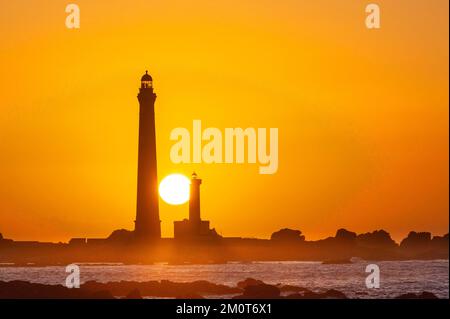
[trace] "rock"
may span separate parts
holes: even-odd
[[[346,295],[343,293],[339,291],[334,289],[330,289],[325,292],[321,293],[317,293],[309,290],[304,292],[303,294],[295,294],[289,295],[285,298],[288,299],[347,299]]]
[[[397,299],[438,299],[438,297],[432,293],[430,292],[425,291],[420,294],[410,293],[402,294],[394,298]]]
[[[339,291],[334,289],[331,289],[322,294],[322,298],[341,299],[347,299],[347,298],[345,294]]]
[[[438,297],[434,294],[430,292],[424,291],[420,296],[419,294],[419,298],[422,299],[438,299]]]
[[[0,299],[4,298],[9,299],[114,299],[113,295],[107,290],[98,290],[94,291],[86,289],[83,287],[79,289],[70,289],[60,285],[49,285],[19,281],[11,281],[9,282],[0,282]]]
[[[106,290],[99,290],[101,291],[96,291],[92,293],[87,297],[90,299],[115,299],[113,295],[112,295],[110,291]]]
[[[139,290],[141,296],[164,297],[176,297],[182,295],[189,295],[193,294],[200,295],[217,295],[241,293],[243,290],[236,287],[231,287],[224,285],[216,284],[206,281],[199,281],[178,283],[166,280],[162,280],[161,282],[155,281],[142,282],[126,281],[103,283],[92,281],[87,282],[82,286],[86,289],[91,291],[108,290],[115,296],[126,296],[131,291],[135,289]]]
[[[275,299],[280,297],[280,290],[276,286],[264,284],[260,284],[258,285],[252,285],[248,286],[244,289],[244,293],[240,296],[237,296],[232,299]]]
[[[428,246],[431,242],[431,233],[429,232],[417,232],[411,231],[406,238],[401,241],[400,246],[402,248],[407,249],[422,248]]]
[[[141,294],[139,290],[135,288],[126,295],[125,299],[142,299],[142,298]]]
[[[357,236],[357,242],[363,246],[369,246],[374,247],[372,246],[381,247],[388,247],[393,248],[397,247],[397,245],[393,239],[391,237],[389,233],[384,230],[377,230],[372,232],[361,234]]]
[[[295,294],[291,294],[285,297],[285,299],[305,299],[304,296],[304,294],[296,293]]]
[[[339,229],[336,234],[335,237],[335,239],[346,241],[353,241],[355,240],[357,236],[355,232],[352,232],[345,229]]]
[[[249,286],[256,285],[260,285],[265,283],[263,281],[252,278],[246,278],[246,279],[237,283],[237,287],[243,289],[247,288]]]
[[[199,294],[193,293],[189,293],[191,294],[187,294],[176,296],[176,299],[204,299],[204,297]]]
[[[286,228],[285,228],[273,233],[272,232],[271,239],[273,241],[288,241],[286,242],[293,241],[305,241],[305,236],[303,236],[301,231],[299,230],[294,230]]]
[[[107,239],[108,242],[125,244],[132,242],[134,239],[134,232],[132,231],[127,230],[123,229],[117,229],[119,230],[114,230]]]
[[[438,247],[443,246],[443,247],[448,249],[449,241],[449,235],[448,233],[443,236],[434,236],[432,240],[432,243],[433,245]]]

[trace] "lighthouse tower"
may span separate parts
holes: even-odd
[[[161,231],[160,227],[158,194],[156,146],[155,118],[154,105],[156,99],[156,95],[153,90],[152,77],[146,72],[141,79],[141,85],[138,96],[140,106],[139,117],[139,135],[138,158],[137,198],[135,228],[135,234],[138,239],[143,239],[148,240],[161,238]]]
[[[192,177],[190,187],[189,213],[189,221],[193,224],[199,225],[201,223],[200,210],[200,185],[202,181],[195,172],[192,175]]]

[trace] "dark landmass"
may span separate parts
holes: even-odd
[[[127,299],[156,298],[201,299],[205,297],[216,298],[232,296],[233,299],[346,299],[347,295],[333,288],[322,292],[316,292],[304,287],[280,285],[270,285],[255,279],[249,278],[240,282],[234,287],[211,283],[207,281],[196,281],[188,283],[178,283],[165,280],[159,282],[155,281],[142,282],[128,281],[102,283],[91,281],[82,284],[80,288],[67,288],[61,285],[49,285],[20,281],[0,282],[0,299],[112,299],[116,298]],[[419,294],[409,293],[397,296],[396,299],[436,299],[435,295],[429,292],[423,292]]]
[[[6,239],[0,233],[0,263],[10,263],[23,266],[40,265],[66,265],[72,263],[104,263],[149,264],[155,262],[168,262],[172,264],[201,263],[223,263],[230,261],[250,262],[255,261],[291,261],[295,260],[324,261],[324,263],[349,263],[352,257],[368,260],[413,260],[448,259],[449,251],[449,235],[433,236],[428,232],[412,232],[398,244],[393,240],[388,232],[381,230],[360,234],[339,228],[335,236],[316,241],[307,241],[300,230],[283,229],[272,234],[271,239],[216,237],[197,238],[197,240],[164,238],[144,242],[135,240],[134,232],[125,230],[116,230],[106,239],[77,238],[67,243],[47,243]]]
[[[396,297],[395,299],[438,299],[438,297],[432,293],[428,292],[425,291],[420,294],[410,293],[403,294]]]
[[[350,264],[352,263],[351,259],[337,259],[335,260],[325,260],[321,263],[324,264]]]

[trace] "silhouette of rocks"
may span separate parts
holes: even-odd
[[[252,278],[248,278],[244,280],[237,283],[237,287],[244,290],[243,295],[237,296],[235,298],[262,298],[258,295],[263,294],[267,298],[266,296],[273,296],[273,298],[278,298],[282,292],[291,292],[300,293],[310,292],[310,290],[306,288],[292,285],[285,285],[279,284],[275,286],[266,284],[263,281]],[[278,288],[274,289],[273,287]],[[254,287],[256,288],[249,288]],[[257,291],[260,290],[260,292]]]
[[[411,231],[406,238],[401,241],[400,246],[402,248],[406,249],[425,248],[429,246],[431,242],[431,233],[427,232],[417,232]]]
[[[198,281],[187,283],[176,283],[164,280],[160,282],[155,281],[143,282],[131,282],[123,281],[119,282],[101,283],[93,281],[86,282],[79,288],[69,289],[61,285],[49,285],[20,281],[0,282],[0,298],[27,298],[32,299],[36,298],[43,299],[110,299],[116,296],[125,296],[130,299],[139,299],[143,296],[164,297],[173,298],[177,297],[192,298],[198,298],[204,295],[227,295],[241,293],[243,289],[223,285],[219,285],[205,281]]]
[[[449,252],[448,248],[449,246],[448,238],[448,234],[441,236],[436,236],[432,238],[431,233],[427,232],[417,232],[411,231],[406,238],[401,241],[400,246],[402,252],[410,258],[417,259],[441,259],[448,258]]]
[[[188,283],[176,283],[168,281],[157,282],[153,281],[143,283],[133,282],[115,282],[103,284],[104,283],[91,282],[81,285],[81,288],[74,288],[70,289],[60,285],[49,285],[19,281],[0,282],[0,299],[112,299],[118,296],[125,296],[125,299],[139,299],[143,296],[165,297],[183,299],[203,299],[205,295],[232,295],[240,293],[232,299],[275,299],[279,298],[292,299],[345,299],[348,297],[343,293],[334,289],[330,289],[323,292],[315,292],[306,288],[287,285],[284,286],[280,285],[276,286],[263,283],[259,283],[260,281],[250,278],[249,283],[259,282],[256,284],[249,284],[243,290],[237,287],[232,287],[217,285],[204,281],[200,281]],[[397,299],[438,299],[436,295],[430,292],[425,291],[421,293],[407,293],[394,297]],[[282,297],[280,292],[288,292],[288,291],[296,293]],[[141,288],[137,288],[138,285],[147,289],[147,293],[141,293]],[[357,293],[366,295],[368,293]]]
[[[314,252],[317,252],[316,260],[333,260],[335,261],[340,260],[349,259],[353,256],[359,256],[356,250],[356,233],[347,230],[342,228],[342,229],[337,230],[335,237],[329,237],[325,239],[313,242]]]
[[[271,239],[273,241],[303,241],[305,240],[305,236],[303,236],[301,231],[299,230],[294,230],[286,228],[285,228],[273,233],[272,232]]]
[[[107,290],[101,290],[99,291],[95,291],[91,293],[87,296],[87,298],[92,299],[115,299],[115,297]]]
[[[307,292],[304,294],[304,298],[309,299],[345,299],[347,298],[345,294],[337,290],[333,289],[330,289],[322,293],[311,292]]]
[[[347,299],[347,298],[345,294],[337,290],[334,289],[330,289],[322,293],[318,293],[308,290],[303,293],[304,294],[298,293],[289,295],[284,298],[289,299]]]
[[[403,294],[396,297],[394,298],[397,299],[437,299],[439,298],[435,295],[433,293],[424,291],[420,294],[410,293]]]
[[[276,260],[280,261],[293,260],[340,260],[358,257],[367,260],[446,259],[449,254],[449,235],[431,237],[431,233],[412,232],[398,245],[385,230],[380,230],[357,235],[353,232],[343,229],[339,229],[334,237],[313,241],[306,241],[300,230],[284,228],[272,234],[271,240],[251,238],[222,238],[214,242],[202,243],[198,242],[186,243],[167,239],[155,245],[155,249],[150,254],[148,248],[135,240],[134,232],[121,229],[114,231],[107,239],[97,238],[74,238],[68,244],[62,243],[48,243],[33,241],[15,241],[11,239],[0,239],[0,246],[2,250],[0,257],[0,263],[12,263],[25,266],[36,265],[68,265],[74,260],[93,263],[114,262],[130,264],[148,264],[158,261],[174,261],[178,263],[195,262],[209,263],[213,261],[222,263],[228,260],[247,261],[261,261]]]
[[[448,233],[443,236],[434,236],[432,240],[432,243],[433,247],[438,248],[447,248],[449,243],[449,235]]]
[[[237,283],[237,287],[243,289],[248,288],[246,287],[254,285],[252,286],[263,284],[265,283],[263,281],[251,278],[246,278],[246,279]]]
[[[134,289],[128,293],[125,298],[126,299],[142,299],[142,297],[140,291],[138,289]]]
[[[351,242],[356,240],[357,234],[354,232],[349,231],[345,229],[340,229],[336,231],[335,239],[342,241],[346,241]]]
[[[179,299],[205,299],[202,295],[194,293],[189,293],[191,294],[186,294],[177,296],[174,298]]]
[[[257,285],[250,285],[245,288],[243,293],[242,295],[233,297],[233,299],[273,299],[280,298],[280,289],[277,287],[272,285],[264,284],[259,284]]]
[[[3,240],[3,236],[1,232],[0,235],[0,240]]]
[[[347,298],[345,294],[337,290],[333,289],[330,289],[325,292],[321,294],[318,294],[322,297],[320,298],[326,298],[341,299],[345,299]]]
[[[109,299],[114,297],[107,290],[98,291],[92,291],[81,288],[74,288],[70,289],[60,285],[49,285],[19,281],[11,281],[9,282],[0,282],[0,298],[17,299],[100,299]]]
[[[182,283],[173,282],[166,280],[159,281],[140,282],[128,281],[101,283],[94,281],[86,282],[83,286],[84,288],[92,291],[107,290],[111,292],[115,296],[126,296],[131,291],[135,289],[139,290],[141,296],[166,297],[171,297],[195,295],[214,295],[233,294],[240,293],[242,290],[236,287],[231,287],[224,285],[216,284],[205,281],[198,281]]]
[[[370,233],[370,232],[358,235],[357,237],[357,241],[359,245],[365,246],[369,246],[388,247],[395,248],[398,246],[395,242],[391,237],[389,233],[384,230],[377,230],[375,231]]]
[[[125,244],[133,242],[134,238],[134,233],[135,232],[124,229],[117,229],[119,230],[114,230],[107,239],[108,242],[119,244]]]

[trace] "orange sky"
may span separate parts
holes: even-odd
[[[384,227],[398,240],[412,229],[442,234],[448,231],[449,190],[448,27],[448,0],[410,0],[380,1],[382,29],[373,31],[365,28],[365,6],[370,1],[342,0],[242,0],[100,1],[74,0],[81,8],[81,29],[72,31],[65,27],[65,0],[14,1],[0,0],[0,231],[6,238],[63,241],[73,237],[106,237],[113,229],[134,227],[136,188],[139,78],[147,68],[152,75],[158,98],[156,104],[159,178],[176,171],[189,175],[194,170],[202,177],[202,215],[224,236],[269,237],[272,232],[283,227],[301,229],[309,240],[331,235],[341,226],[360,233]],[[201,119],[204,127],[279,127],[279,169],[276,175],[258,175],[258,165],[217,164],[175,165],[169,159],[171,129],[178,127],[191,128],[193,119]],[[187,217],[188,205],[171,206],[161,201],[160,208],[163,236],[172,236],[173,221]]]

